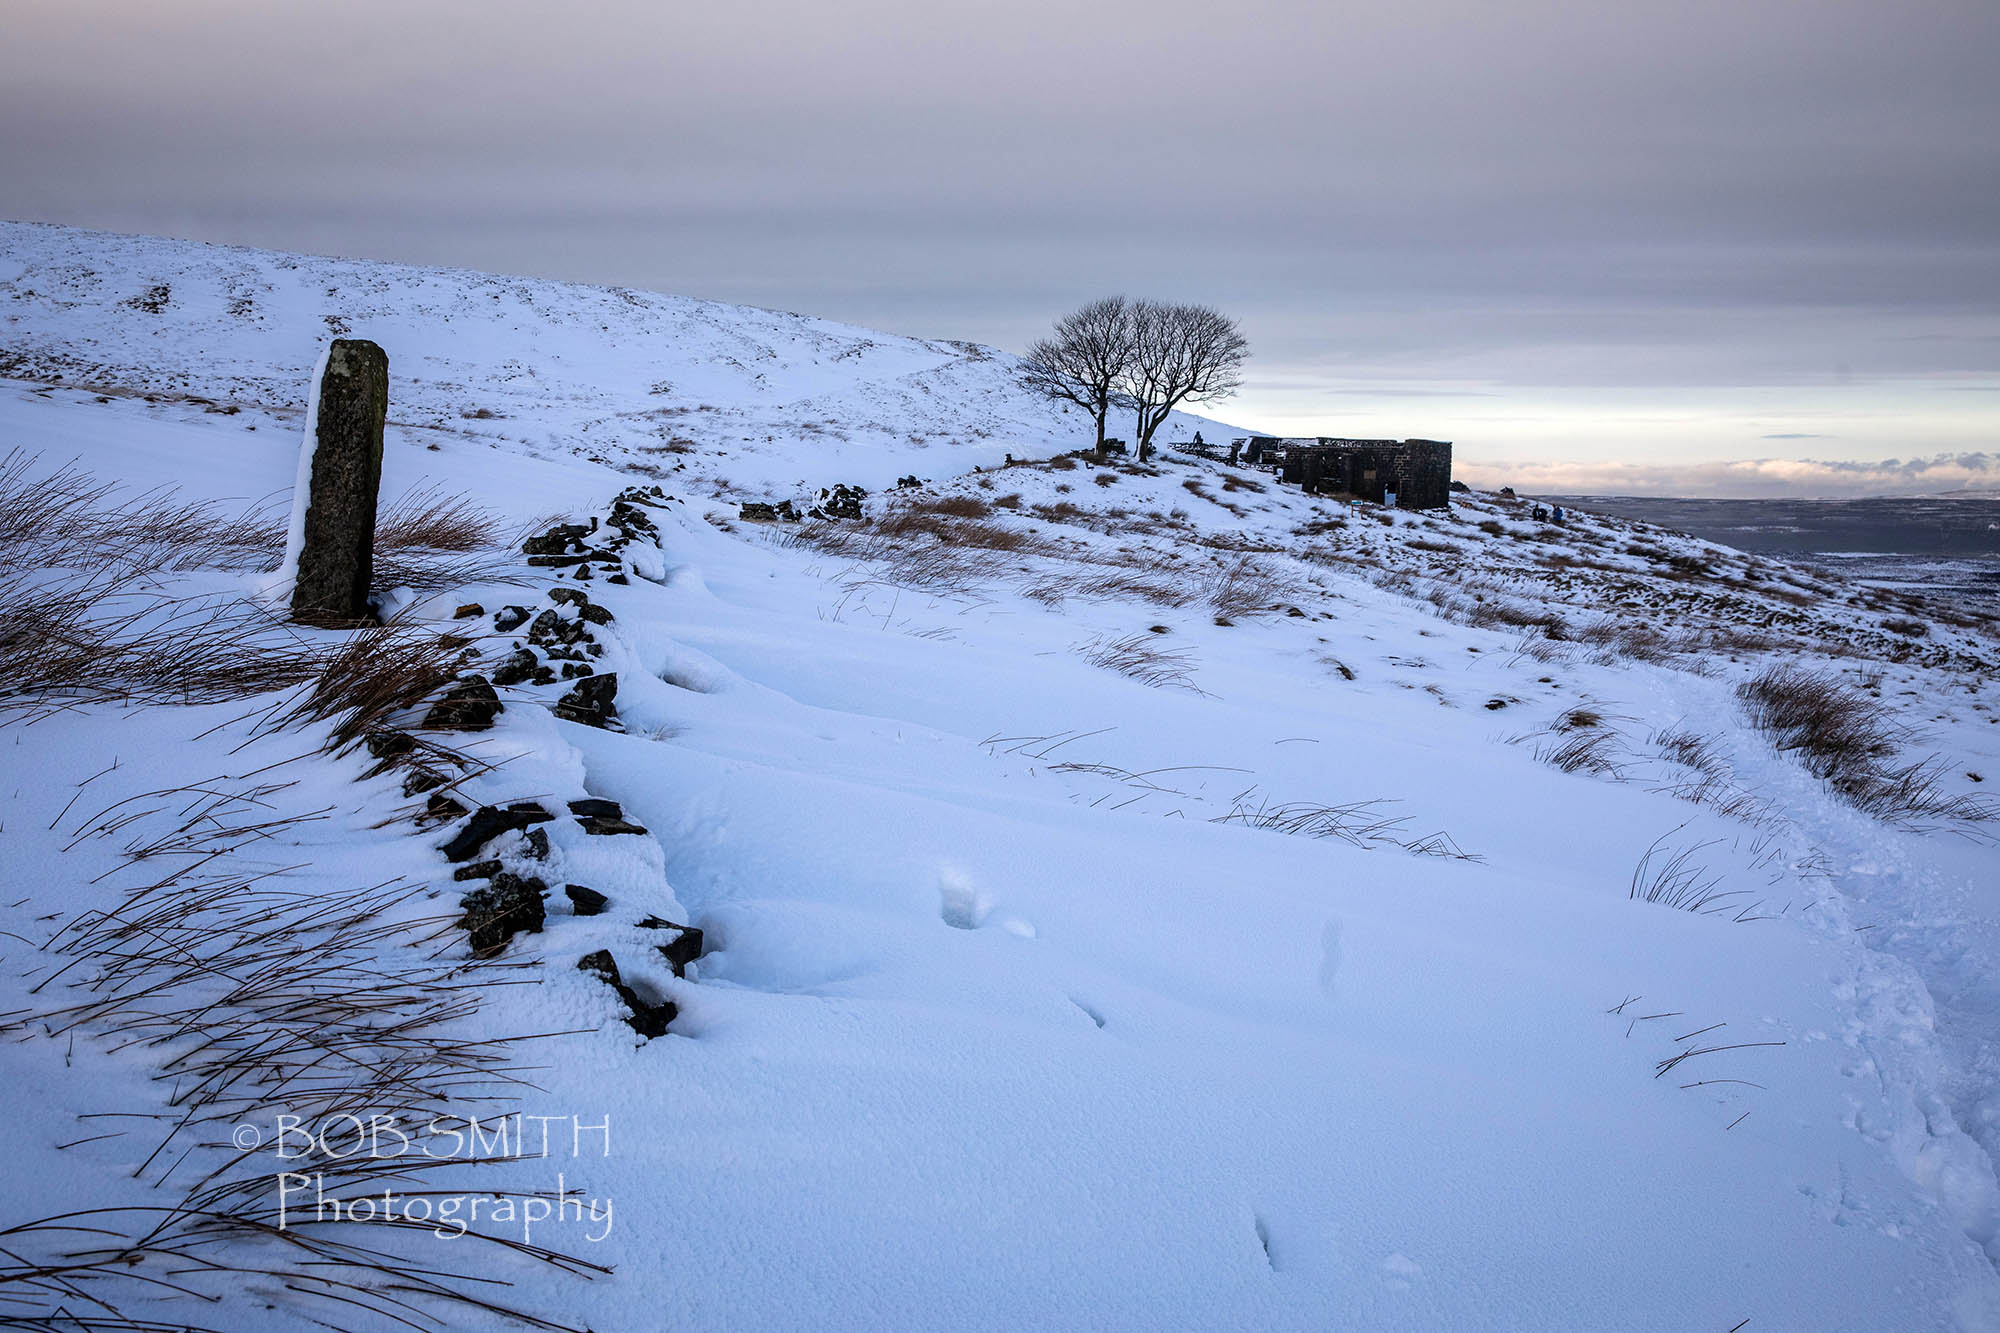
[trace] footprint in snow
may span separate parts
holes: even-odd
[[[940,871],[941,918],[947,926],[964,930],[976,930],[982,925],[992,906],[960,871],[950,868]]]
[[[1423,1272],[1421,1265],[1400,1252],[1394,1252],[1382,1261],[1380,1268],[1385,1285],[1394,1290],[1408,1290],[1415,1279],[1420,1278]]]
[[[1338,973],[1343,959],[1342,943],[1343,929],[1339,919],[1328,920],[1322,934],[1322,957],[1318,980],[1320,988],[1329,999],[1335,996]]]
[[[958,869],[947,867],[939,872],[940,918],[950,927],[965,930],[977,930],[984,926],[992,912],[993,904],[971,884],[970,880]],[[1005,916],[993,922],[997,927],[1021,939],[1035,939],[1037,932],[1032,923],[1019,917]]]

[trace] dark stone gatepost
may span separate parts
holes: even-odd
[[[313,433],[310,477],[305,479],[303,544],[299,554],[291,604],[292,620],[315,625],[351,625],[368,619],[373,548],[388,394],[388,365],[385,351],[373,341],[338,339],[332,343],[318,392],[316,420],[307,426]]]

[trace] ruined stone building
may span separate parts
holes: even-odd
[[[1396,507],[1415,509],[1445,508],[1449,505],[1452,447],[1449,441],[1371,439],[1246,437],[1236,441],[1243,463],[1274,467],[1282,480],[1299,485],[1310,494],[1346,495],[1383,504],[1393,495]]]

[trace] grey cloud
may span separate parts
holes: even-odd
[[[2000,375],[2000,183],[1986,127],[2000,123],[2000,6],[1969,0],[1604,4],[1430,0],[1361,8],[1301,0],[1012,0],[1005,6],[910,0],[753,0],[704,7],[612,0],[559,14],[540,3],[348,0],[336,26],[288,6],[228,0],[140,6],[85,0],[12,16],[0,68],[0,215],[651,287],[1019,348],[1075,300],[1114,290],[1212,301],[1242,315],[1257,358],[1238,416],[1297,415],[1370,394],[1407,401],[1641,388],[1655,414],[1715,409],[1717,390],[1927,384]],[[1900,407],[1914,440],[1944,442],[1935,425]],[[1744,438],[1739,418],[1717,424],[1712,439]]]

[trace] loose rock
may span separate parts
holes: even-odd
[[[604,728],[616,715],[614,700],[617,689],[617,673],[603,673],[584,678],[559,700],[553,712],[559,718]]]
[[[503,832],[526,827],[555,818],[548,811],[532,803],[516,803],[503,809],[491,806],[481,806],[463,829],[441,849],[449,861],[459,862],[468,860],[486,843]],[[465,808],[443,797],[462,814]],[[439,798],[433,798],[434,806]]]
[[[464,678],[427,711],[422,726],[434,729],[473,731],[489,729],[496,715],[503,711],[498,695],[484,676],[475,675]]]
[[[479,955],[489,955],[503,949],[517,932],[540,933],[545,922],[546,885],[538,878],[525,878],[503,872],[493,876],[488,885],[465,895],[460,901],[465,914],[458,923],[470,932],[472,950]]]
[[[669,1024],[677,1014],[677,1007],[670,1001],[648,1004],[623,982],[615,961],[609,950],[598,950],[579,959],[578,968],[601,979],[615,990],[628,1007],[627,1023],[641,1035],[650,1039],[665,1035]]]

